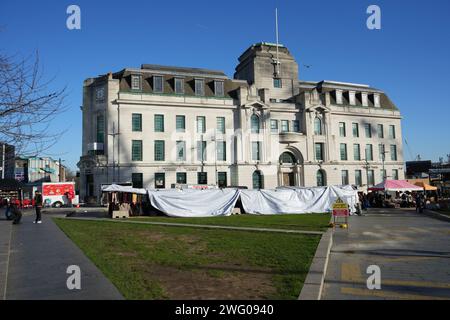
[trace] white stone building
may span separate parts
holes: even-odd
[[[226,186],[245,186],[249,188],[273,188],[284,185],[307,186],[342,184],[354,184],[363,188],[380,182],[384,179],[404,179],[400,112],[383,91],[365,85],[330,81],[312,82],[299,80],[298,65],[286,47],[265,43],[258,43],[247,49],[241,56],[233,79],[228,78],[223,72],[204,69],[145,65],[138,69],[126,68],[119,72],[85,80],[83,98],[83,153],[79,163],[81,183],[81,197],[98,198],[102,184],[130,182],[134,185],[152,188],[170,188],[175,184],[202,184]]]

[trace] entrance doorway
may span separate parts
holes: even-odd
[[[294,173],[292,172],[288,173],[283,173],[283,186],[295,186]]]

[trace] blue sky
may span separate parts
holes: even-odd
[[[67,86],[69,110],[54,122],[55,131],[67,128],[67,132],[49,152],[53,157],[62,157],[70,167],[74,169],[81,153],[81,124],[82,82],[86,78],[128,67],[138,67],[144,63],[211,68],[225,71],[232,78],[239,54],[253,43],[263,41],[274,42],[274,8],[278,6],[279,16],[280,42],[287,46],[300,65],[300,78],[304,80],[331,80],[369,84],[385,91],[401,110],[403,117],[403,134],[409,146],[404,146],[405,161],[420,154],[423,159],[437,160],[450,152],[450,104],[449,99],[450,77],[450,0],[412,1],[403,0],[389,1],[370,0],[320,1],[234,1],[148,1],[141,0],[117,1],[43,0],[39,1],[1,0],[0,5],[0,50],[12,54],[29,55],[38,48],[47,75],[56,77],[55,86]],[[366,8],[372,4],[380,5],[382,14],[382,30],[366,29]],[[81,7],[81,30],[70,31],[66,27],[66,9],[72,3]],[[305,64],[313,67],[304,68]]]

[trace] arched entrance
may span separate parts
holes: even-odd
[[[279,157],[279,186],[303,186],[303,158],[301,154],[297,149],[292,147],[288,147]]]

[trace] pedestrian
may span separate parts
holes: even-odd
[[[10,202],[8,198],[5,198],[3,202],[3,204],[5,207],[5,215],[7,220],[11,220],[11,213],[10,213],[11,211]]]
[[[32,223],[36,223],[40,224],[42,223],[41,218],[41,213],[42,203],[43,201],[41,193],[38,191],[35,192],[34,202],[36,214],[36,218],[34,222]]]
[[[13,221],[13,224],[20,224],[21,219],[22,217],[22,213],[16,204],[12,203],[10,204],[11,210],[11,217]]]

